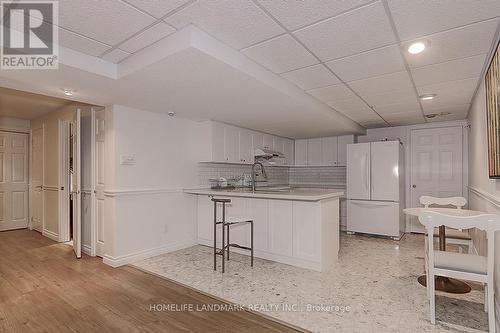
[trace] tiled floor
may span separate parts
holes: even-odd
[[[438,323],[435,327],[429,321],[426,291],[416,280],[418,275],[423,274],[423,237],[418,235],[407,235],[399,242],[378,238],[342,235],[339,262],[332,273],[321,273],[264,260],[257,259],[254,268],[250,268],[248,257],[236,254],[231,257],[225,274],[213,271],[211,247],[197,246],[145,260],[135,265],[140,268],[157,274],[234,303],[244,304],[267,315],[306,329],[317,332],[466,332],[487,331],[487,315],[483,310],[483,290],[475,285],[472,292],[466,295],[455,295],[438,293],[436,298]]]

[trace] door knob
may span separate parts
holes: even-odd
[[[417,187],[414,183],[412,186],[412,188],[416,188]]]

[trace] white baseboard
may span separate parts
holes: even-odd
[[[103,263],[108,265],[112,267],[117,267],[121,266],[149,258],[155,256],[193,246],[197,244],[196,240],[190,240],[188,241],[178,242],[155,248],[141,251],[134,253],[117,257],[112,257],[106,254],[103,259]]]
[[[20,229],[24,229],[28,227],[28,226],[27,222],[23,221],[21,222],[16,222],[0,223],[0,231],[4,231]]]
[[[89,256],[91,256],[91,250],[90,246],[83,244],[82,245],[82,252]]]
[[[498,296],[496,294],[495,297],[495,314],[496,332],[500,332],[500,300]]]
[[[43,228],[42,235],[53,240],[57,242],[59,242],[59,236],[58,234],[48,230],[44,229]]]

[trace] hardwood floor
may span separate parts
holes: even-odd
[[[153,311],[149,308],[156,304],[175,304],[179,307],[183,304],[192,304],[196,310],[206,304],[225,304],[215,299],[177,284],[129,267],[114,269],[103,264],[101,259],[85,256],[79,260],[75,259],[71,247],[53,242],[34,231],[18,230],[0,233],[0,332],[259,332],[298,332],[288,327],[246,311],[209,312],[205,311]]]

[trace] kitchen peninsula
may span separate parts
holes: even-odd
[[[227,207],[227,217],[247,217],[254,220],[254,236],[255,256],[261,258],[318,271],[329,271],[337,261],[339,248],[339,199],[344,194],[343,190],[330,189],[298,188],[253,191],[247,188],[231,190],[195,189],[184,190],[187,194],[198,195],[197,211],[198,233],[198,243],[202,245],[213,246],[213,218],[214,208],[210,197],[227,198],[233,200]],[[232,241],[248,246],[250,238],[250,229],[243,225],[231,228],[231,237]]]

